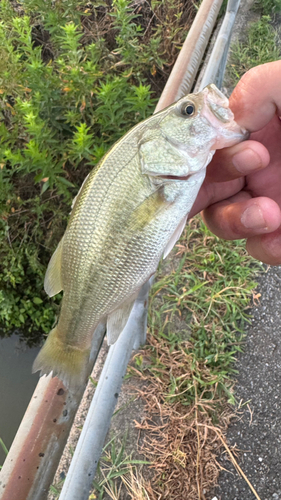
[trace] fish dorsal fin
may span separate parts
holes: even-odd
[[[63,288],[61,276],[61,270],[62,250],[62,246],[63,238],[59,244],[51,258],[50,262],[49,262],[44,282],[44,288],[47,294],[51,297],[55,295],[60,292]]]
[[[136,298],[138,294],[134,294],[134,296],[130,297],[129,300],[122,304],[120,308],[117,309],[110,314],[107,319],[107,341],[108,345],[114,344],[125,327],[129,317]]]
[[[187,216],[185,216],[177,227],[175,231],[169,241],[164,251],[163,256],[164,260],[166,258],[180,237],[183,231],[186,224],[187,218]]]
[[[84,180],[77,194],[74,198],[71,205],[71,211],[72,211],[79,196],[88,178],[90,174],[88,174]]]

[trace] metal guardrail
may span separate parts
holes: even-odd
[[[63,385],[59,379],[43,376],[39,381],[0,474],[0,500],[45,500],[73,422],[74,417],[85,389],[83,386],[73,395]],[[132,350],[145,342],[148,294],[151,283],[147,283],[143,287],[135,304],[126,327],[115,344],[111,346],[68,473],[59,500],[86,500],[88,495],[121,385]],[[220,8],[222,0],[203,0],[192,27],[158,104],[157,111],[172,103],[190,91]],[[219,86],[222,81],[233,24],[240,0],[229,0],[226,14],[208,65],[205,72],[207,82],[216,81]],[[89,374],[92,369],[104,337],[104,325],[100,325],[95,333],[91,359],[88,369]]]
[[[215,24],[219,11],[222,4],[222,0],[203,0],[176,61],[171,73],[156,107],[155,112],[159,111],[171,104],[190,92],[194,82],[206,48]]]
[[[221,88],[225,71],[230,42],[236,15],[240,4],[240,0],[228,0],[227,8],[225,16],[217,37],[207,66],[205,70],[203,78],[200,85],[200,90],[209,84],[214,83],[219,88]]]

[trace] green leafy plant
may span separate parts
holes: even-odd
[[[6,456],[8,454],[8,450],[3,440],[0,438],[0,446],[3,450]],[[3,466],[0,466],[0,471],[2,467]]]
[[[4,443],[2,439],[0,437],[0,446],[1,446],[3,450],[6,455],[8,454],[8,450]]]

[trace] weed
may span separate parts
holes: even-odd
[[[8,450],[3,440],[0,438],[0,446],[3,450],[6,456],[7,454],[8,456]],[[3,466],[0,466],[0,471],[2,467]]]
[[[113,499],[118,499],[122,486],[122,479],[132,473],[135,467],[146,464],[148,465],[150,462],[143,460],[136,460],[131,457],[133,456],[125,454],[126,440],[126,434],[121,443],[115,435],[104,447],[102,456],[99,462],[96,477],[93,483],[95,497],[99,500],[103,500],[105,493],[106,493]]]
[[[51,485],[49,491],[53,496],[54,500],[55,499],[59,498],[63,484],[63,482],[60,483],[56,485]]]
[[[0,437],[0,446],[1,446],[3,450],[6,455],[8,454],[8,450],[4,443],[2,439]]]
[[[281,11],[281,0],[257,0],[254,4],[254,9],[260,11],[264,15],[272,16],[273,15]]]
[[[280,51],[276,44],[276,33],[270,23],[271,20],[269,16],[263,15],[260,20],[252,24],[247,34],[245,41],[236,43],[231,50],[230,64],[228,69],[228,73],[231,79],[235,83],[237,83],[243,74],[251,68],[258,65],[277,60],[280,58]]]

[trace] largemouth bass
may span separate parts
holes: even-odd
[[[245,131],[236,124],[227,99],[214,85],[210,85],[201,92],[185,96],[177,102],[135,126],[109,150],[97,167],[89,174],[76,197],[66,231],[50,261],[44,283],[47,294],[52,297],[63,289],[64,293],[58,323],[50,333],[33,366],[33,371],[41,370],[41,374],[53,373],[59,377],[67,387],[74,389],[84,383],[94,330],[101,321],[107,321],[107,336],[109,345],[114,343],[126,324],[135,299],[141,287],[155,271],[161,257],[167,255],[181,235],[189,213],[204,179],[207,166],[211,160],[216,149],[232,145],[246,138]]]

